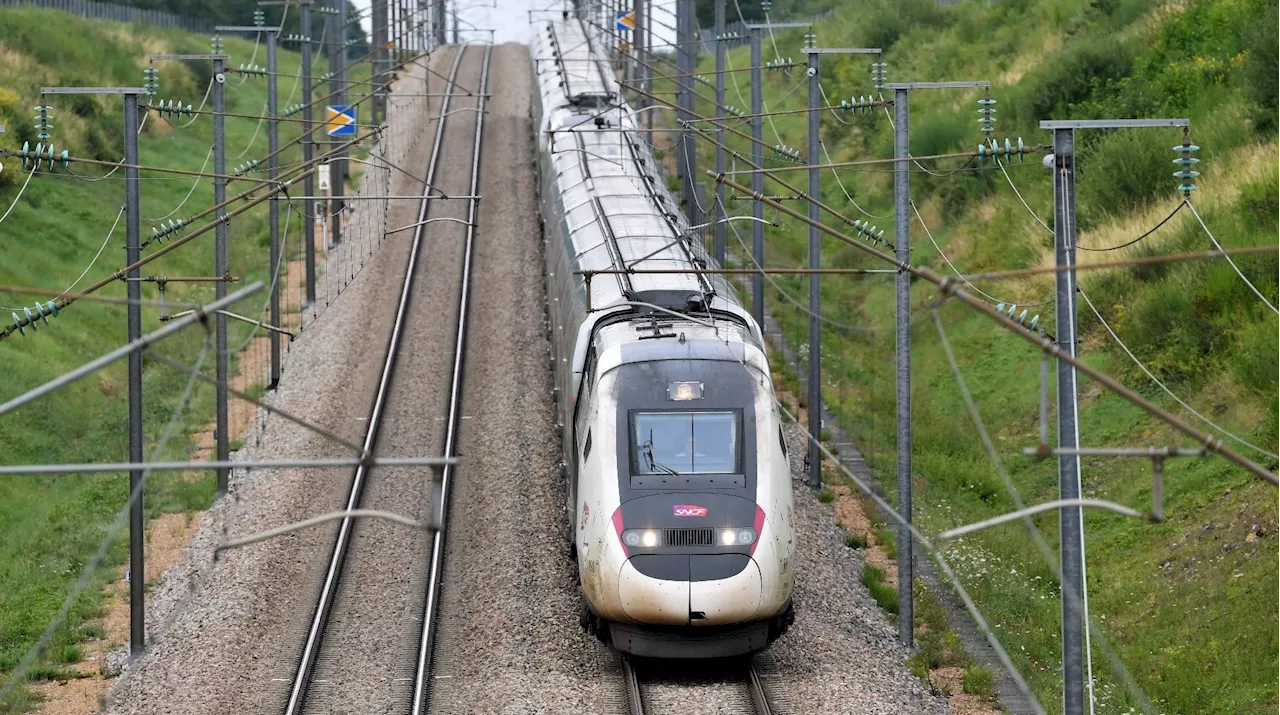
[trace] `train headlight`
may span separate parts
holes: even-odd
[[[651,530],[630,529],[622,532],[621,538],[624,544],[629,547],[635,547],[639,546],[650,547],[656,547],[659,542],[659,533],[655,530]]]
[[[720,534],[720,541],[723,546],[749,545],[755,542],[757,535],[754,529],[750,528],[735,529],[731,528],[729,529],[723,529]]]

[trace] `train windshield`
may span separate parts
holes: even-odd
[[[698,412],[680,411],[676,412],[636,412],[633,419],[633,462],[637,474],[725,474],[740,473],[738,439],[740,414],[734,411]]]

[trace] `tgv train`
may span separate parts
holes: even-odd
[[[584,602],[582,625],[622,652],[656,658],[708,658],[741,655],[763,649],[791,625],[795,554],[790,471],[760,329],[724,278],[692,270],[714,266],[670,194],[606,60],[580,20],[567,13],[537,25],[531,49],[535,72],[534,109],[538,130],[539,198],[544,231],[549,324],[572,536]]]

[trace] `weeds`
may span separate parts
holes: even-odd
[[[862,584],[867,588],[876,602],[887,612],[897,616],[899,605],[897,587],[886,582],[884,571],[870,564],[864,564],[861,579]]]

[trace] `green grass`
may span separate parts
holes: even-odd
[[[1275,245],[1277,202],[1275,125],[1260,119],[1274,103],[1274,70],[1253,72],[1255,57],[1274,57],[1275,0],[1192,0],[1162,8],[1143,0],[963,2],[953,7],[871,0],[856,3],[817,30],[821,46],[884,46],[891,81],[990,78],[999,111],[996,136],[1046,143],[1039,119],[1184,115],[1192,120],[1192,140],[1202,147],[1197,206],[1223,246]],[[1156,525],[1091,510],[1085,516],[1090,602],[1094,618],[1116,646],[1131,675],[1163,712],[1265,713],[1277,709],[1277,492],[1218,457],[1171,460],[1165,464],[1165,523]],[[1129,347],[1168,387],[1224,428],[1274,453],[1277,449],[1277,320],[1226,263],[1188,262],[1083,274],[1080,286]],[[980,443],[928,312],[937,293],[917,282],[913,294],[913,456],[917,524],[928,534],[1009,511],[1013,503]],[[891,497],[896,491],[893,293],[890,282],[862,276],[822,280],[824,313],[873,332],[823,329],[824,397]],[[1009,524],[948,543],[944,552],[1047,709],[1060,711],[1059,595],[1052,572],[1019,524]],[[1038,352],[964,307],[946,303],[939,312],[966,383],[1021,497],[1031,503],[1056,498],[1056,465],[1020,454],[1038,441]],[[1049,238],[1014,195],[1003,175],[988,168],[944,177],[912,172],[912,194],[940,247],[962,272],[1009,269],[1051,263]],[[1080,245],[1132,239],[1173,208],[1172,146],[1182,140],[1178,130],[1077,133]],[[1084,380],[1080,387],[1081,444],[1092,446],[1188,445],[1186,440],[1136,407]],[[911,98],[911,151],[917,155],[965,150],[978,144],[976,92],[917,92]],[[1120,351],[1081,299],[1079,307],[1082,358],[1158,404],[1203,427],[1163,393]],[[1090,458],[1082,461],[1084,495],[1150,509],[1151,465],[1139,459]],[[893,135],[883,114],[822,116],[823,136],[835,162],[891,156]],[[1211,243],[1191,217],[1183,214],[1130,253],[1080,254],[1080,262],[1210,249]],[[842,182],[860,206],[877,215],[892,214],[892,174],[875,166],[841,171]],[[823,58],[822,82],[832,101],[872,90],[866,60]],[[1046,221],[1053,215],[1051,178],[1034,155],[1008,169],[1024,199]],[[795,266],[807,263],[807,229],[793,222],[766,230],[770,265]],[[1027,307],[1052,295],[1050,278],[980,284],[996,297]],[[1103,659],[1095,657],[1101,712],[1124,712],[1138,703]],[[768,73],[765,88],[775,110],[804,106],[803,77]],[[771,289],[768,303],[793,346],[807,344],[807,317]],[[1236,261],[1274,305],[1279,267],[1274,253]],[[765,122],[765,141],[804,148],[807,120],[798,113]],[[823,266],[883,267],[847,245],[823,239]],[[912,261],[946,275],[952,270],[915,224]],[[822,199],[852,218],[864,218],[826,172]],[[801,55],[800,31],[775,35],[782,57]],[[804,302],[806,279],[776,275],[781,288]],[[1056,551],[1057,517],[1049,513],[1035,521]],[[1052,304],[1029,308],[1054,333]],[[1276,460],[1229,442],[1274,471]],[[745,50],[733,51],[732,66],[748,67]],[[873,219],[891,241],[893,219]],[[1123,231],[1108,227],[1149,210]],[[789,172],[788,180],[805,189],[804,172]],[[742,105],[729,74],[728,102]],[[713,167],[711,151],[702,152],[699,167]],[[1255,523],[1266,533],[1249,537]]]
[[[0,686],[39,637],[103,538],[127,495],[127,475],[71,474],[60,476],[10,476],[0,482]],[[0,145],[13,150],[34,139],[29,108],[39,103],[39,87],[48,85],[141,86],[146,53],[208,53],[209,37],[87,20],[30,8],[0,8],[0,120],[8,126]],[[35,176],[0,230],[4,283],[61,290],[70,284],[96,254],[123,201],[123,183],[117,179],[85,183],[61,173]],[[0,443],[7,464],[127,460],[125,365],[120,362],[0,419]],[[0,392],[2,402],[124,342],[124,308],[81,300],[37,332],[0,341],[0,362],[7,378]],[[121,107],[119,98],[52,97],[55,146],[77,156],[116,161],[121,157]],[[59,665],[79,658],[78,642],[101,636],[101,586],[121,577],[127,556],[124,532],[110,544],[105,558],[29,678],[64,677]],[[199,170],[213,136],[207,116],[183,130],[151,116],[140,138],[140,163]],[[209,507],[216,493],[212,475],[153,474],[144,496],[148,516]],[[186,382],[184,374],[148,361],[144,374],[144,417],[148,455],[171,416]],[[246,283],[266,277],[266,206],[231,223],[231,272]],[[200,104],[209,74],[207,65],[172,62],[160,64],[160,98]],[[212,232],[142,269],[143,275],[208,275],[212,270]],[[143,172],[141,210],[144,219],[169,213],[193,187],[190,179]],[[162,458],[184,459],[192,444],[190,436],[212,420],[212,391],[199,384]],[[255,135],[255,120],[227,119],[228,167],[266,154],[266,128]],[[260,114],[265,103],[265,80],[251,79],[242,84],[234,71],[227,76],[227,111]],[[119,227],[81,287],[123,266],[124,226]],[[191,365],[200,349],[201,335],[191,330],[156,348]],[[4,159],[0,179],[0,206],[8,208],[25,176],[12,159]],[[204,301],[213,295],[209,285],[170,284],[169,301]],[[299,56],[280,52],[281,107],[298,100],[287,98]],[[230,67],[250,63],[254,42],[224,37]],[[212,183],[202,180],[178,216],[188,216],[212,204]],[[26,712],[35,705],[32,694],[19,691],[0,705],[0,713]],[[0,306],[31,306],[33,297],[0,292]],[[160,327],[155,308],[143,309],[143,332]],[[232,308],[243,313],[260,309],[265,293]],[[231,322],[230,344],[238,345],[250,327]],[[282,143],[297,136],[296,124],[281,124]],[[73,164],[76,174],[99,175],[101,168]],[[101,290],[102,295],[123,296],[118,283]],[[295,148],[281,158],[285,165],[301,157]],[[153,286],[145,284],[143,298],[157,298]],[[265,64],[265,48],[259,48],[255,64]],[[231,183],[228,194],[244,190],[244,183]]]
[[[888,613],[896,615],[898,611],[898,595],[896,586],[887,582],[883,570],[870,564],[864,564],[861,579],[862,584],[867,588],[876,602]]]

